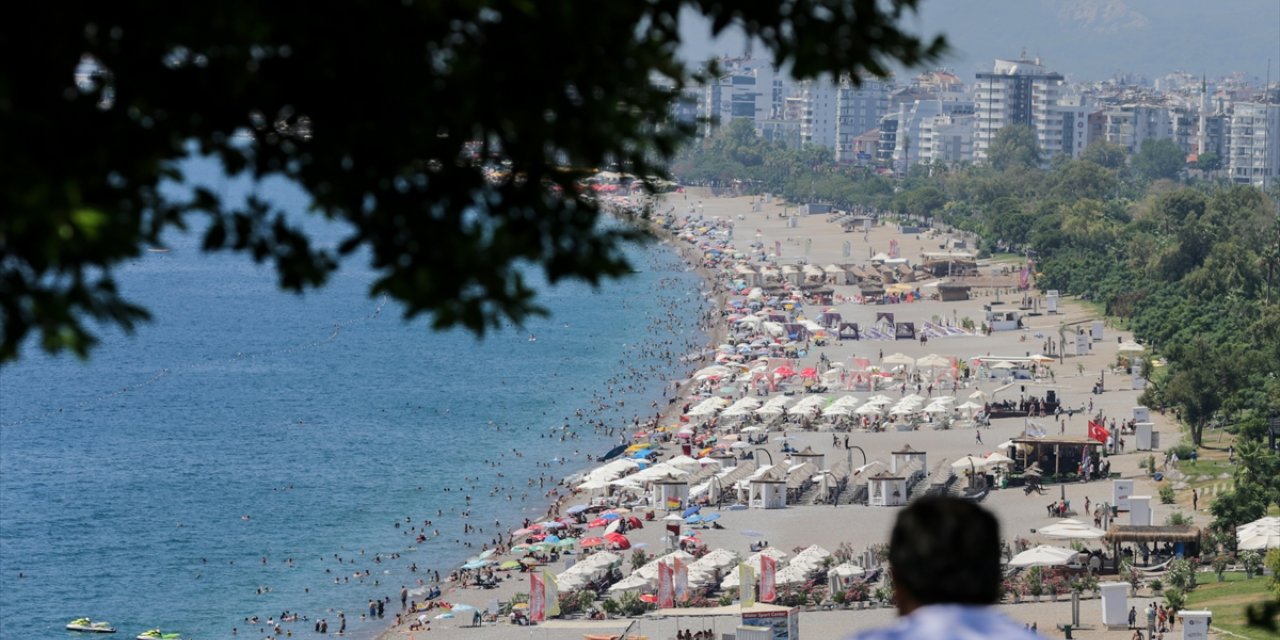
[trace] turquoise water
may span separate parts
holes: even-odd
[[[360,620],[371,598],[392,597],[435,571],[445,574],[500,531],[543,513],[548,501],[532,477],[576,471],[618,439],[589,429],[573,412],[617,426],[661,399],[664,381],[683,372],[665,356],[685,354],[705,339],[696,327],[699,282],[665,246],[632,249],[636,275],[596,291],[574,282],[543,291],[553,316],[477,340],[465,333],[430,333],[422,320],[405,323],[396,304],[366,296],[372,274],[358,260],[348,262],[325,289],[299,297],[278,292],[271,271],[240,256],[203,254],[195,237],[170,238],[168,253],[147,253],[119,273],[125,293],[149,307],[156,320],[130,337],[109,334],[88,363],[27,350],[21,363],[0,369],[0,638],[70,637],[61,626],[77,615],[109,620],[128,638],[152,626],[193,638],[262,637],[272,630],[245,622],[295,612],[309,619],[285,627],[306,638],[319,617],[337,631],[337,610],[346,611],[349,636],[372,637],[389,622]],[[291,208],[301,208],[299,195],[279,185],[260,194]],[[337,242],[333,229],[316,230],[324,242]],[[464,537],[464,521],[484,530]],[[429,539],[419,545],[413,538],[425,529]]]

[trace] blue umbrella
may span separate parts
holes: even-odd
[[[590,505],[580,504],[569,507],[565,512],[572,515],[583,512],[590,508]]]
[[[702,518],[702,522],[706,523],[711,522],[718,520],[722,515],[718,513],[714,513],[706,516]]]
[[[618,520],[622,516],[617,513],[606,513],[601,516],[602,519],[611,521],[614,520]]]
[[[464,569],[476,569],[481,568],[489,564],[489,560],[474,560],[466,563],[461,567]]]
[[[684,519],[686,524],[696,524],[704,521],[701,515],[695,514]]]
[[[686,509],[682,514],[682,517],[687,518],[691,515],[699,512],[701,508],[699,504]]]
[[[552,542],[550,543],[558,542],[562,539],[555,535],[546,535],[542,542]]]

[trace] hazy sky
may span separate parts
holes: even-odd
[[[1216,76],[1239,70],[1260,81],[1265,78],[1270,57],[1272,80],[1280,78],[1280,0],[922,0],[919,19],[908,19],[904,26],[923,33],[944,33],[954,48],[942,65],[953,69],[968,83],[976,71],[989,69],[994,57],[1016,57],[1025,49],[1030,56],[1039,55],[1049,68],[1081,80],[1101,80],[1122,72],[1134,72],[1153,78],[1176,70]],[[715,42],[709,40],[707,22],[690,12],[682,23],[686,57],[697,61],[718,53],[741,54],[745,43],[740,34],[731,34]]]

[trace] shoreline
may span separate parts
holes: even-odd
[[[872,253],[900,243],[904,257],[930,250],[932,234],[905,235],[892,223],[874,226],[868,234],[843,234],[826,215],[780,217],[782,202],[772,201],[750,210],[751,198],[686,195],[693,216],[733,224],[744,245],[751,226],[776,265],[794,264],[801,255],[808,264],[865,262]],[[748,543],[765,538],[786,551],[816,543],[830,550],[848,549],[856,553],[865,546],[884,544],[896,510],[860,504],[818,507],[805,504],[775,510],[719,511],[724,530],[696,529],[704,545],[745,556]],[[840,340],[786,360],[806,366],[818,357],[841,363],[879,357],[890,351],[905,351],[915,360],[934,350],[969,361],[984,355],[1017,358],[1047,350],[1040,342],[1057,336],[1060,327],[1087,322],[1097,316],[1075,300],[1063,300],[1058,315],[1030,315],[1022,330],[943,336],[921,342],[888,339]],[[984,429],[963,428],[876,432],[858,429],[843,432],[846,446],[840,447],[833,433],[780,424],[769,427],[781,432],[762,446],[774,461],[785,455],[777,446],[785,438],[793,449],[838,450],[826,457],[843,461],[851,437],[868,460],[883,460],[903,444],[929,452],[929,468],[936,470],[965,455],[982,454],[1004,439],[1016,437],[1025,429],[1024,418],[1000,418]],[[1022,393],[1041,394],[1053,389],[1066,404],[1094,409],[1123,420],[1136,403],[1137,391],[1115,387],[1121,379],[1108,371],[1119,331],[1108,327],[1107,340],[1090,343],[1087,355],[1069,357],[1056,376],[1023,381]],[[1006,265],[983,260],[983,278],[970,280],[974,296],[960,303],[930,299],[882,305],[857,303],[851,285],[836,285],[832,305],[868,328],[880,312],[894,312],[900,320],[954,327],[969,319],[1011,286],[995,272]],[[548,638],[580,638],[583,632],[616,633],[636,621],[650,637],[668,637],[681,627],[681,616],[698,613],[661,610],[636,618],[612,618],[596,622],[579,618],[551,619],[538,625],[538,633]],[[660,241],[668,243],[703,283],[704,302],[714,305],[703,330],[713,349],[724,340],[729,329],[724,313],[729,295],[721,290],[724,278],[704,267],[696,247],[650,222],[650,228]],[[1040,497],[1013,490],[995,491],[983,503],[998,516],[1005,540],[1032,536],[1046,515]],[[804,613],[806,636],[839,638],[868,625],[884,624],[897,613],[885,608],[874,614],[850,611]],[[1001,604],[1001,609],[1019,621],[1037,622],[1047,629],[1052,620],[1060,621],[1066,603]],[[1018,397],[1018,387],[994,376],[967,379],[955,397],[981,391],[1000,400]],[[1149,480],[1137,467],[1147,454],[1132,451],[1110,457],[1113,471],[1135,480],[1135,492],[1154,493]],[[1110,482],[1060,484],[1064,498],[1082,506],[1092,497],[1097,505],[1110,495]],[[516,630],[504,622],[481,626],[438,624],[427,629],[484,638],[505,638]],[[655,523],[630,533],[635,548],[661,551],[662,523]],[[690,396],[694,380],[680,379],[679,395],[660,412],[659,424],[669,425]],[[1034,418],[1071,437],[1084,436],[1084,418]],[[503,580],[499,594],[528,590],[522,573],[515,580]],[[1101,371],[1109,385],[1105,394],[1085,395]],[[409,637],[404,627],[391,627],[378,638],[387,640]],[[707,350],[688,362],[688,371],[706,363]],[[1168,418],[1152,412],[1152,420],[1168,434]],[[804,304],[805,314],[817,314],[825,305]],[[1152,504],[1158,521],[1172,508]],[[839,393],[865,398],[867,391],[831,391],[831,397]],[[663,443],[659,461],[671,457],[670,443]],[[1096,638],[1121,638],[1106,631]],[[898,386],[884,391],[897,398]],[[662,507],[651,505],[646,509],[661,512]],[[673,212],[678,221],[690,217]],[[1024,295],[1040,295],[1034,288]]]
[[[718,283],[714,275],[698,260],[689,247],[682,245],[674,234],[649,220],[629,217],[624,220],[614,212],[607,213],[625,224],[635,225],[651,235],[673,253],[686,268],[695,274],[700,283],[699,320],[697,331],[705,340],[697,359],[681,359],[684,377],[665,381],[654,389],[671,390],[671,401],[658,407],[658,415],[652,419],[655,427],[668,419],[681,408],[677,400],[684,396],[693,383],[689,375],[704,364],[708,353],[728,331],[721,322],[702,322],[702,308],[712,311],[723,306],[725,295],[718,291]],[[554,487],[568,491],[556,499],[545,499],[543,515],[548,519],[558,516],[564,497],[573,496],[572,489],[565,484],[567,480],[581,475],[601,465],[599,459],[592,457],[582,461],[560,477]],[[449,576],[463,569],[464,562],[451,567],[438,583],[433,580],[420,587],[409,589],[410,599],[425,593],[433,586],[440,588],[440,595],[432,601],[449,601],[448,596],[457,592],[460,587],[449,580]],[[409,625],[410,617],[398,623],[393,621],[372,637],[376,640],[393,640]],[[631,442],[630,429],[624,425],[619,427],[625,440]],[[507,527],[507,538],[517,528]],[[668,453],[665,445],[658,450]],[[508,583],[512,578],[508,577],[502,583]],[[431,631],[429,627],[422,632]]]

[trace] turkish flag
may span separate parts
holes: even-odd
[[[1105,444],[1110,436],[1109,432],[1101,423],[1090,420],[1088,423],[1088,436],[1089,438]]]

